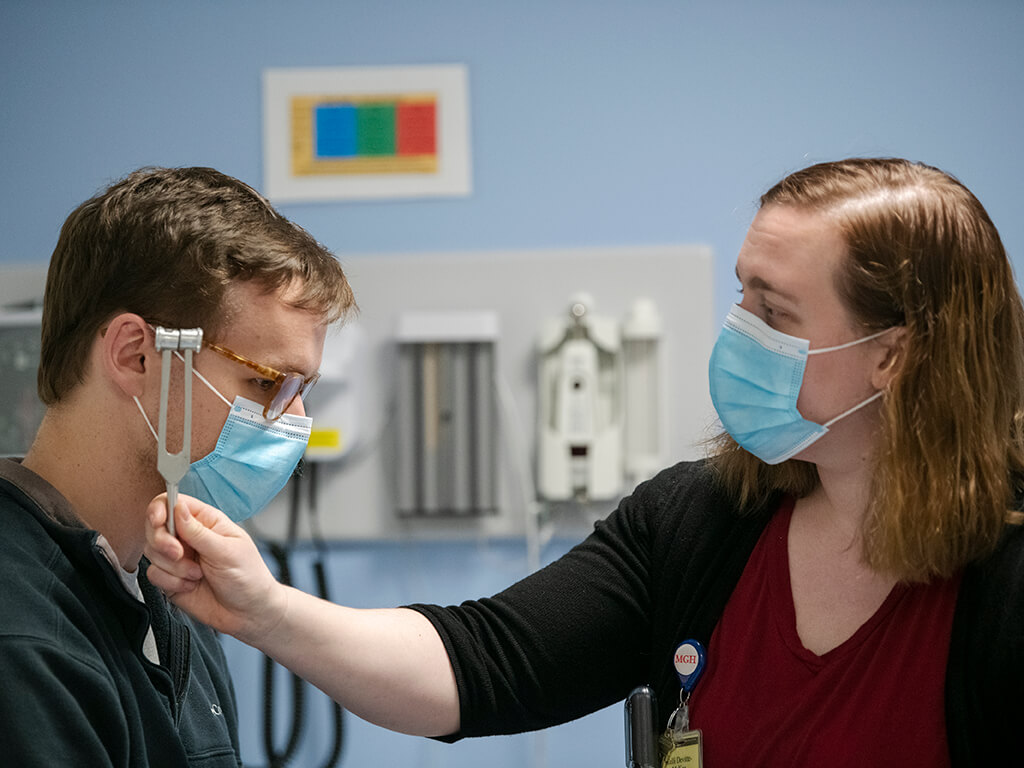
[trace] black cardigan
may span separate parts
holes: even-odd
[[[589,537],[558,560],[493,597],[464,603],[458,607],[411,605],[431,620],[447,648],[459,689],[462,729],[445,740],[539,729],[566,722],[622,700],[637,684],[651,684],[660,702],[675,702],[679,685],[669,660],[680,639],[695,638],[706,644],[778,499],[766,499],[759,509],[740,517],[735,504],[714,482],[705,463],[680,463],[638,487]],[[1005,765],[1024,731],[1024,528],[1011,527],[996,554],[966,569],[958,594],[946,680],[947,733],[953,765]]]

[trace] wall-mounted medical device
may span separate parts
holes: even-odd
[[[498,509],[497,451],[497,417],[495,383],[496,345],[500,326],[496,312],[449,311],[445,312],[412,312],[400,314],[396,336],[398,350],[397,405],[397,509],[399,516],[472,516],[495,513]]]
[[[0,379],[0,400],[7,406],[0,410],[0,456],[23,456],[29,448],[46,409],[37,395],[37,374],[40,358],[41,309],[0,312],[0,369],[5,373]]]
[[[661,328],[652,302],[638,301],[623,325],[615,319],[595,313],[593,299],[585,293],[571,297],[567,316],[549,319],[542,327],[539,344],[539,384],[537,472],[539,497],[547,500],[588,502],[615,498],[622,492],[625,477],[633,482],[649,475],[661,462],[658,343]]]
[[[360,416],[363,398],[361,390],[367,363],[365,334],[358,320],[349,320],[342,325],[329,328],[325,339],[320,371],[320,379],[304,401],[307,413],[313,420],[312,430],[304,457],[308,461],[333,461],[347,456],[362,439],[365,426]]]
[[[542,498],[553,500],[597,500],[611,498],[622,488],[622,438],[623,420],[620,328],[615,320],[593,313],[593,299],[584,293],[571,298],[567,316],[548,320],[542,327],[539,344],[538,463],[538,491]]]
[[[624,385],[624,467],[627,483],[630,488],[652,476],[664,466],[664,446],[662,403],[661,320],[654,302],[642,297],[634,303],[623,323],[622,338]]]

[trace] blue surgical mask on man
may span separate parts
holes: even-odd
[[[198,371],[193,371],[200,380],[229,406],[229,413],[213,452],[191,464],[188,471],[179,483],[179,491],[217,507],[235,522],[242,522],[263,509],[284,487],[304,453],[312,429],[312,418],[284,413],[272,422],[263,417],[264,406],[238,395],[232,404]],[[155,438],[156,433],[137,398],[134,399]]]
[[[778,464],[801,452],[828,432],[830,426],[882,396],[880,391],[822,425],[803,418],[796,407],[808,355],[833,352],[863,343],[886,333],[889,329],[837,346],[809,350],[809,341],[779,332],[742,307],[734,305],[727,317],[711,355],[709,366],[709,381],[712,401],[724,428],[739,445],[768,464]]]

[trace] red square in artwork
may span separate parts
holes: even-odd
[[[436,132],[436,102],[398,103],[396,111],[396,150],[398,155],[433,155],[437,153]]]

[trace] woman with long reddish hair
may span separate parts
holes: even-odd
[[[420,605],[381,611],[359,611],[323,602],[274,582],[246,534],[204,504],[178,505],[179,541],[167,534],[162,500],[150,505],[150,574],[180,606],[274,657],[368,720],[394,729],[447,739],[524,731],[562,723],[623,699],[637,684],[650,683],[662,707],[665,765],[698,742],[710,766],[1019,765],[1024,703],[1024,528],[1021,523],[1024,391],[1024,310],[1005,251],[984,207],[959,181],[933,167],[897,159],[854,159],[816,165],[788,176],[765,193],[736,261],[742,299],[729,313],[711,357],[708,383],[723,429],[703,461],[678,464],[639,486],[587,539],[554,563],[490,598],[451,607]]]

